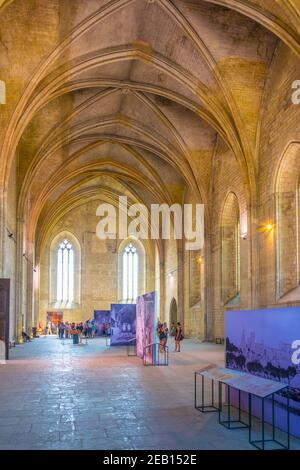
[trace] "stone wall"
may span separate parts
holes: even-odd
[[[95,214],[100,201],[93,201],[85,205],[72,210],[59,221],[48,235],[47,240],[41,252],[40,263],[40,290],[38,320],[45,324],[47,311],[54,311],[61,310],[59,306],[49,303],[49,293],[50,283],[49,278],[50,248],[51,242],[59,233],[70,232],[75,236],[79,243],[81,251],[81,274],[80,303],[72,308],[63,309],[65,321],[82,321],[93,316],[94,310],[109,310],[111,303],[116,303],[120,300],[118,296],[119,268],[119,245],[125,243],[118,240],[100,240],[96,235],[96,226],[99,219]],[[145,272],[146,281],[144,286],[140,282],[139,295],[154,290],[154,260],[149,246],[144,246],[147,254]]]

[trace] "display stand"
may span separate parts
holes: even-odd
[[[219,410],[218,406],[215,406],[215,395],[214,391],[215,385],[215,380],[212,378],[208,378],[206,379],[210,384],[210,393],[211,397],[210,404],[205,404],[205,379],[204,375],[200,371],[196,371],[194,375],[195,375],[194,389],[195,391],[195,408],[200,411],[204,413],[205,412],[214,412],[219,411]],[[197,380],[197,377],[201,378],[201,389],[200,394],[201,400],[199,405],[198,403],[198,399],[197,384],[199,380]]]
[[[288,388],[286,384],[267,379],[247,373],[243,373],[238,377],[222,381],[228,386],[229,394],[230,392],[230,387],[236,389],[239,393],[244,392],[248,394],[249,436],[249,443],[261,450],[272,449],[289,449],[290,434],[289,427],[289,400],[287,397],[287,445],[283,444],[275,438],[275,394]],[[261,439],[252,439],[254,418],[253,411],[253,398],[255,397],[261,400],[262,405],[261,418],[261,427],[262,425]],[[272,403],[272,410],[271,437],[267,436],[265,431],[266,427],[265,401],[271,399]]]
[[[249,443],[255,447],[260,450],[265,450],[269,449],[272,450],[277,450],[281,449],[285,450],[289,450],[290,446],[290,430],[289,403],[289,399],[287,396],[287,412],[286,410],[287,427],[286,436],[287,434],[286,444],[282,442],[276,437],[275,416],[275,397],[276,393],[271,393],[273,394],[267,396],[261,397],[253,394],[249,394],[249,419],[250,423],[249,432]],[[253,422],[252,409],[253,397],[260,399],[261,403],[261,439],[253,439]],[[266,425],[265,414],[266,406],[265,401],[270,399],[272,410],[272,416],[271,431],[268,437],[266,430]]]
[[[143,362],[144,366],[168,366],[169,363],[168,356],[169,353],[168,346],[163,346],[163,351],[161,351],[161,347],[160,343],[151,343],[143,348]]]
[[[219,423],[229,429],[234,429],[249,428],[249,443],[261,450],[274,449],[290,449],[289,401],[289,399],[287,395],[286,417],[287,421],[287,440],[286,444],[280,441],[276,436],[275,409],[275,394],[289,388],[286,384],[267,379],[243,372],[225,368],[217,368],[214,367],[201,370],[195,372],[195,408],[202,412],[219,412]],[[254,430],[254,421],[257,414],[257,409],[253,415],[253,399],[261,400],[261,414],[260,418],[261,426],[261,438],[257,439],[253,438]],[[205,379],[209,380],[210,384],[210,389],[209,393],[211,398],[209,404],[205,403]],[[198,405],[197,379],[200,375],[201,379],[201,400]],[[241,395],[243,392],[248,398],[248,409],[241,405]],[[219,383],[218,390],[218,406],[215,405],[215,382]],[[271,409],[271,425],[270,418],[266,413],[266,401],[269,400]],[[267,426],[271,426],[271,436],[267,435],[266,430]],[[248,414],[248,421],[243,421],[243,414]],[[226,403],[223,402],[223,396],[226,396]],[[222,417],[225,408],[225,419]],[[225,395],[223,395],[223,389],[225,389]],[[234,393],[238,396],[233,397]]]
[[[250,414],[248,414],[248,422],[243,421],[242,417],[242,413],[246,413],[241,407],[241,391],[237,389],[238,398],[238,402],[237,406],[232,404],[232,387],[225,383],[219,382],[219,423],[228,429],[238,429],[249,428],[250,424]],[[227,403],[223,403],[223,388],[225,388],[225,396],[227,399]],[[224,413],[226,417],[225,419],[221,418]],[[223,410],[226,409],[226,411]]]
[[[136,342],[136,338],[133,338],[127,342],[127,356],[131,357],[136,356],[137,356],[137,349]]]
[[[221,389],[217,388],[217,394],[215,388],[215,384],[221,383],[220,381],[240,376],[242,373],[238,371],[230,370],[232,369],[213,367],[206,367],[206,368],[199,370],[195,372],[195,408],[202,412],[214,412],[219,411],[220,405],[220,400],[219,393]],[[210,384],[210,404],[205,403],[205,381]],[[201,399],[200,404],[198,404],[197,377],[201,376],[201,394],[200,392]]]

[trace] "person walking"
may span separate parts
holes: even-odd
[[[183,337],[182,332],[182,328],[180,322],[177,322],[176,332],[175,337],[175,352],[180,352],[180,342],[182,341]]]

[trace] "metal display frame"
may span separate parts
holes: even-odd
[[[276,438],[275,407],[275,395],[285,390],[290,389],[288,385],[243,372],[239,372],[231,369],[218,367],[213,366],[200,370],[194,372],[194,404],[196,409],[202,412],[218,412],[219,423],[229,430],[240,429],[249,429],[249,443],[259,450],[277,450],[290,450],[290,416],[289,399],[288,392],[286,397],[287,401],[286,414],[287,412],[287,430],[283,431],[287,436],[287,445]],[[254,397],[262,401],[261,411],[261,416],[259,417],[252,415],[252,404]],[[254,418],[259,419],[261,423],[261,439],[253,439],[253,424]],[[266,421],[265,404],[265,400],[272,400],[271,409],[272,418],[271,423]],[[210,382],[210,393],[211,399],[210,404],[205,404],[205,378]],[[241,404],[241,393],[246,394],[248,406],[248,410],[244,410]],[[198,404],[198,390],[197,385],[199,381],[196,376],[201,376],[201,397],[200,404]],[[218,406],[215,406],[215,382],[218,382]],[[271,425],[271,438],[267,437],[266,429],[266,425]],[[232,403],[232,395],[233,389],[238,395],[238,400]],[[223,405],[223,390],[224,386],[227,399],[227,403]],[[227,407],[227,417],[222,420],[222,413],[225,407]],[[232,407],[237,408],[237,417],[230,412]],[[248,422],[242,419],[242,413],[248,415]],[[270,449],[270,443],[276,444]]]
[[[273,448],[269,450],[290,450],[290,416],[289,399],[288,394],[286,398],[287,400],[287,406],[286,410],[287,418],[287,431],[283,431],[287,434],[287,443],[286,445],[278,440],[276,437],[275,414],[275,395],[279,392],[275,392],[265,397],[260,397],[254,394],[249,394],[249,419],[250,423],[249,430],[249,443],[255,447],[260,450],[266,450],[266,444],[268,445],[272,442],[276,444],[277,448],[271,447]],[[262,429],[261,436],[262,438],[258,440],[252,440],[252,432],[253,428],[252,423],[252,397],[254,397],[261,400],[261,407],[262,411],[261,416],[261,425]],[[271,398],[272,404],[272,421],[271,425],[272,433],[272,438],[266,438],[265,427],[266,423],[265,416],[265,400],[269,399]],[[288,388],[288,386],[284,388]]]
[[[250,427],[250,417],[249,410],[245,412],[241,407],[241,390],[235,388],[228,384],[224,383],[220,381],[219,384],[219,423],[228,429],[244,429]],[[238,407],[231,404],[231,388],[235,389],[238,393]],[[238,412],[238,419],[233,419],[231,412],[231,407],[237,408]],[[223,410],[223,407],[227,407],[227,419],[223,420],[221,419]],[[223,397],[222,389],[223,391],[223,385],[225,388],[225,394],[227,397],[227,402],[228,402],[225,406],[222,399]],[[248,414],[248,423],[242,420],[242,412]]]
[[[161,345],[160,343],[153,343],[146,345],[143,349],[143,362],[144,366],[168,366],[169,364],[169,350],[168,346],[163,346],[163,352],[160,351]],[[148,359],[147,354],[147,350],[151,351],[150,352],[150,361],[146,360]],[[162,358],[162,363],[161,360],[161,356]]]
[[[133,338],[127,342],[127,356],[129,357],[133,357],[137,356],[137,349],[136,338]]]
[[[215,412],[219,411],[219,407],[216,407],[214,402],[215,402],[214,386],[215,380],[213,379],[207,379],[211,384],[211,404],[207,405],[205,402],[204,390],[205,382],[205,378],[201,371],[196,371],[194,374],[194,389],[195,405],[195,409],[196,409],[204,413],[207,412]],[[197,390],[197,376],[201,376],[201,402],[199,406],[197,398],[198,396]],[[217,401],[219,402],[219,398]]]

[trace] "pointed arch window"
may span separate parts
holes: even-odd
[[[123,301],[128,303],[135,302],[138,295],[138,255],[137,248],[130,242],[125,248],[123,252]]]
[[[73,302],[74,298],[74,249],[72,244],[65,238],[59,245],[57,251],[57,278],[56,301],[62,303],[69,303]]]

